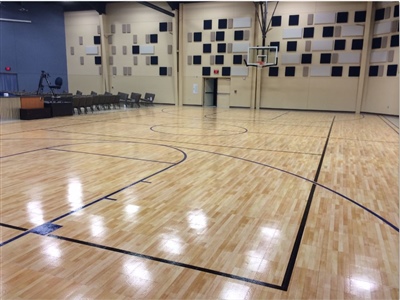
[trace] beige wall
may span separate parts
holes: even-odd
[[[277,77],[269,75],[269,68],[264,68],[259,72],[254,68],[248,68],[248,74],[243,76],[222,76],[222,67],[243,67],[243,65],[233,65],[233,55],[239,54],[245,57],[247,53],[217,53],[217,43],[233,44],[237,42],[248,42],[252,47],[262,41],[253,2],[220,2],[183,3],[176,19],[134,2],[114,3],[107,5],[107,14],[99,18],[97,12],[71,12],[65,13],[69,83],[70,91],[80,90],[87,94],[92,90],[100,92],[108,90],[114,93],[121,92],[155,92],[157,103],[192,105],[203,105],[203,94],[204,78],[230,78],[229,91],[222,101],[225,106],[227,102],[230,107],[304,109],[308,110],[357,111],[358,104],[362,111],[399,115],[399,99],[398,74],[393,77],[385,75],[388,65],[398,64],[399,47],[390,47],[390,38],[399,32],[389,32],[381,34],[374,34],[374,27],[385,22],[399,22],[393,15],[394,7],[399,2],[382,2],[374,4],[372,12],[372,24],[370,19],[363,23],[354,23],[354,12],[367,10],[367,2],[279,2],[275,16],[282,16],[282,25],[278,27],[271,27],[267,35],[267,45],[274,40],[280,42],[279,61],[279,73]],[[320,53],[335,55],[343,53],[358,53],[365,56],[366,76],[348,77],[349,66],[361,66],[361,61],[357,63],[339,63],[332,60],[328,67],[340,66],[344,69],[341,77],[324,76],[311,76],[311,70],[315,67],[327,65],[320,63]],[[369,65],[377,65],[370,62],[372,38],[385,37],[389,41],[385,47],[373,51],[392,51],[393,60],[378,63],[384,71],[382,76],[372,77],[368,76]],[[154,45],[155,53],[151,55],[158,56],[158,65],[146,65],[146,55],[137,55],[138,65],[133,65],[133,35],[137,36],[137,45],[146,45],[146,34],[158,34],[158,43]],[[342,28],[348,25],[371,26],[370,36],[346,36],[322,37],[323,26],[333,26]],[[93,36],[98,35],[98,26],[103,26],[102,39],[104,53],[100,53],[106,72],[94,63],[93,56],[84,54],[85,46],[93,44]],[[308,24],[308,16],[320,13],[348,12],[348,23]],[[346,40],[346,50],[306,50],[306,41],[325,41],[338,39]],[[218,29],[218,19],[251,18],[251,27]],[[283,36],[285,29],[314,27],[314,38],[294,38],[285,39]],[[312,64],[285,64],[282,60],[283,55],[294,54],[312,54]],[[390,17],[374,22],[375,9],[390,7]],[[159,32],[159,22],[176,22],[177,26],[170,32]],[[234,30],[245,30],[249,32],[249,40],[234,41]],[[352,39],[366,39],[363,50],[351,50]],[[225,38],[224,42],[211,41],[211,32],[225,31]],[[224,65],[212,64],[211,55],[224,55]],[[297,48],[296,52],[286,52],[287,41],[297,41]],[[188,35],[201,31],[202,42],[189,41]],[[295,26],[288,26],[289,15],[299,15],[299,24]],[[172,71],[170,76],[159,76],[159,66],[169,67]],[[285,77],[285,69],[288,65],[295,67],[296,73],[294,77]],[[202,61],[201,65],[189,64],[189,60],[194,56],[201,56]],[[277,2],[270,1],[268,7],[268,23]],[[203,20],[212,20],[212,30],[203,30]],[[212,53],[203,53],[203,43],[212,44]],[[131,24],[131,33],[122,33],[123,24]],[[210,67],[212,73],[208,76],[203,76],[202,67]],[[123,67],[130,67],[133,75],[123,75]],[[172,11],[165,2],[157,2],[156,5]],[[357,103],[357,96],[362,92],[358,89],[364,90],[361,104]],[[167,53],[168,44],[174,48],[172,55]],[[83,36],[84,44],[79,46],[79,36]],[[127,55],[122,53],[123,46],[127,46]],[[180,43],[175,45],[178,35],[179,26]],[[85,65],[80,65],[80,59],[83,55]],[[257,91],[257,82],[261,82],[261,90]],[[111,34],[111,25],[115,25],[115,32]],[[74,55],[70,55],[70,47],[74,47]],[[110,52],[115,46],[116,54]],[[107,35],[112,35],[110,44]],[[179,55],[174,56],[179,46]],[[214,70],[218,70],[220,74],[213,74]],[[179,57],[179,71],[176,64]],[[178,93],[177,83],[182,93]],[[112,74],[116,67],[117,75]],[[112,55],[113,64],[109,64]]]

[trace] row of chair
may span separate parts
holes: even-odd
[[[132,92],[130,96],[126,93],[120,92],[116,95],[107,92],[103,95],[98,95],[96,92],[92,91],[90,95],[84,95],[79,89],[72,98],[74,113],[76,108],[78,114],[82,114],[82,109],[87,114],[89,108],[93,113],[95,109],[102,110],[114,108],[120,108],[122,104],[126,107],[130,106],[132,109],[135,105],[140,108],[140,102],[147,106],[148,105],[152,105],[156,94],[150,93],[146,93],[144,97],[145,98],[141,98],[141,94],[139,93]]]
[[[78,114],[82,114],[82,109],[87,114],[89,108],[93,113],[95,109],[99,110],[104,109],[102,110],[120,107],[120,101],[118,95],[75,95],[72,99],[74,113],[77,109]]]

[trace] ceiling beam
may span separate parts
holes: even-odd
[[[143,5],[158,11],[172,17],[175,17],[174,13],[171,12],[160,7],[148,2],[137,2]]]

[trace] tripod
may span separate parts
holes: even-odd
[[[55,94],[53,88],[50,84],[48,78],[50,75],[44,71],[41,71],[41,74],[38,87],[37,94],[38,95],[43,93],[44,85],[43,86],[43,81],[44,79],[51,92],[53,97],[55,97]]]

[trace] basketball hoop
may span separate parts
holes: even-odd
[[[257,64],[258,68],[263,68],[261,67],[265,66],[266,63],[263,61],[257,61]]]

